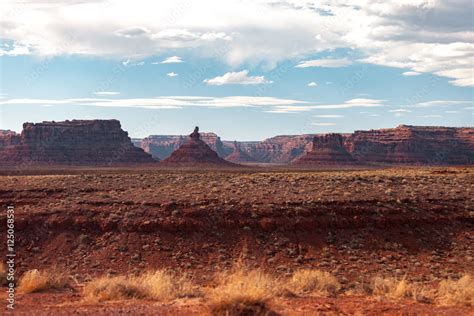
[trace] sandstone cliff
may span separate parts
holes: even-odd
[[[474,163],[474,128],[426,127],[401,125],[396,128],[364,131],[357,131],[345,139],[344,145],[350,154],[359,161],[364,162],[376,162],[392,164],[470,164]]]
[[[311,150],[314,135],[284,135],[282,136],[278,136],[266,139],[260,142],[239,142],[240,149],[255,161],[265,163],[275,163],[284,164],[289,163],[305,154],[307,152]],[[228,143],[224,141],[225,146]]]
[[[256,161],[240,148],[240,144],[238,142],[234,141],[234,151],[224,159],[228,161],[235,163],[255,162],[257,162]]]
[[[308,152],[300,158],[294,161],[294,164],[299,165],[346,165],[355,163],[355,159],[347,152],[343,145],[343,136],[340,134],[333,134],[320,135],[314,136],[312,150]]]
[[[21,135],[14,134],[4,137],[0,137],[0,162],[6,164],[57,164],[80,165],[99,165],[141,163],[151,163],[156,162],[151,156],[133,145],[127,133],[121,129],[120,121],[114,120],[71,120],[73,121],[32,123],[24,123]]]

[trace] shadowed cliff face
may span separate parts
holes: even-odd
[[[130,163],[151,163],[155,160],[148,154],[133,145],[127,133],[121,129],[120,121],[114,120],[74,120],[61,122],[25,123],[21,135],[12,134],[3,138],[0,154],[0,163],[24,164],[36,163],[43,164],[103,165]]]

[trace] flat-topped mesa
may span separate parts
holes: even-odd
[[[470,128],[461,128],[426,126],[417,126],[401,125],[395,128],[364,131],[356,131],[345,140],[345,146],[354,158],[360,161],[367,162],[377,162],[393,164],[469,164],[474,162],[474,129]]]
[[[355,163],[355,161],[343,146],[343,138],[341,134],[330,133],[332,134],[318,135],[313,138],[313,149],[300,158],[294,161],[294,164],[299,165],[346,165]]]
[[[194,131],[189,136],[188,141],[183,144],[161,163],[163,165],[175,165],[184,166],[203,165],[201,164],[210,165],[231,166],[235,166],[235,165],[219,157],[217,153],[210,148],[201,138],[198,127],[196,127]]]
[[[151,156],[133,145],[126,131],[122,131],[119,120],[71,120],[73,121],[32,123],[24,123],[22,132],[15,143],[4,146],[0,151],[0,162],[4,163],[19,164],[102,165],[145,163],[157,162]]]

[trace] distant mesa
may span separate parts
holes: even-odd
[[[346,150],[343,145],[343,138],[341,134],[330,133],[332,134],[321,135],[315,136],[313,140],[313,149],[297,160],[293,164],[300,165],[345,165],[354,164],[356,161]]]
[[[141,149],[134,146],[127,132],[123,131],[118,120],[69,120],[60,122],[24,123],[21,134],[6,132],[0,133],[0,163],[4,164],[23,165],[47,164],[54,165],[113,165],[120,164],[153,163],[157,161]]]
[[[133,139],[135,145],[143,149],[154,157],[160,160],[163,160],[167,158],[176,150],[188,140],[188,136],[182,135],[151,135],[143,139]],[[219,157],[223,158],[232,153],[233,149],[230,145],[223,144],[219,136],[214,133],[204,133],[200,132],[200,137],[211,149],[217,153]]]
[[[217,153],[210,148],[201,138],[198,127],[197,126],[189,136],[188,140],[183,144],[167,158],[160,163],[160,165],[177,165],[182,166],[205,165],[228,166],[237,166],[219,157]]]
[[[234,151],[230,155],[225,158],[228,161],[235,163],[255,162],[255,160],[251,157],[244,151],[240,148],[240,144],[238,142],[234,141]]]

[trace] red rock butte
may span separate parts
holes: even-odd
[[[21,134],[11,133],[0,133],[0,163],[4,164],[23,165],[45,164],[50,165],[104,165],[150,163],[156,162],[150,155],[132,144],[127,132],[123,131],[118,120],[71,120],[73,121],[32,123],[24,123]]]
[[[238,166],[219,157],[217,153],[210,148],[200,137],[199,129],[197,126],[194,131],[189,135],[189,139],[168,157],[159,164],[164,165],[176,165],[183,166],[204,165],[227,166]]]

